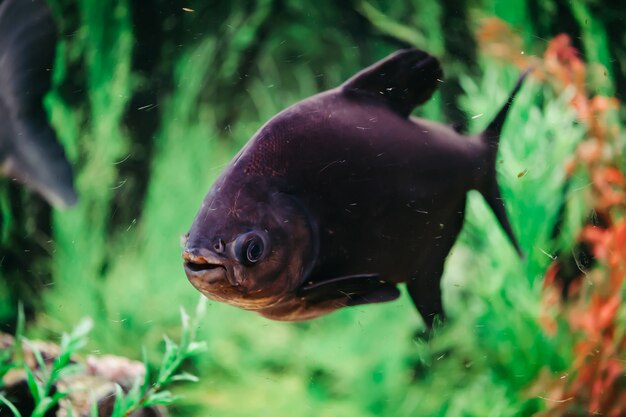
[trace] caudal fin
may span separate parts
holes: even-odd
[[[58,207],[65,207],[75,203],[76,195],[74,190],[72,170],[50,124],[42,102],[51,85],[51,77],[56,45],[56,28],[49,9],[44,0],[2,0],[0,4],[0,173],[20,181],[43,196],[49,203]]]
[[[529,69],[522,73],[507,100],[501,109],[482,134],[482,137],[488,146],[492,172],[487,177],[486,182],[480,190],[486,201],[493,211],[498,221],[518,253],[522,258],[524,255],[516,238],[506,212],[496,177],[496,160],[498,147],[503,126],[514,99],[531,70]]]

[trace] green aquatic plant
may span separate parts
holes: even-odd
[[[2,351],[5,355],[0,376],[1,378],[10,370],[21,370],[25,375],[28,389],[35,405],[29,417],[42,417],[46,415],[63,400],[68,398],[76,388],[69,384],[65,384],[70,388],[63,388],[58,384],[69,377],[85,372],[84,365],[75,358],[88,343],[88,337],[93,325],[91,319],[84,319],[69,333],[63,333],[57,353],[51,358],[46,358],[37,345],[23,336],[24,316],[22,311],[19,315],[18,331],[13,347]],[[141,408],[171,405],[179,399],[168,390],[172,384],[182,381],[198,382],[197,377],[180,369],[184,363],[194,356],[205,351],[207,346],[197,338],[197,329],[200,321],[205,314],[206,299],[200,299],[195,312],[191,317],[181,307],[181,333],[180,342],[176,343],[164,335],[165,350],[160,365],[154,375],[150,371],[150,365],[144,350],[143,366],[145,370],[142,377],[136,379],[127,392],[116,383],[115,398],[111,413],[111,417],[128,417]],[[2,392],[3,387],[0,383],[0,402],[9,409],[15,417],[22,417],[23,413]],[[91,417],[99,417],[98,398],[92,398]],[[72,402],[64,407],[69,416],[74,413]],[[34,359],[34,365],[25,360],[25,349]]]
[[[144,353],[144,365],[146,370],[143,380],[137,380],[126,394],[118,384],[116,388],[115,400],[111,417],[128,417],[139,409],[158,405],[169,406],[179,399],[167,388],[175,382],[185,381],[198,382],[198,378],[194,375],[180,370],[181,365],[187,360],[192,357],[206,351],[206,344],[198,341],[196,331],[200,320],[205,314],[206,300],[201,299],[192,318],[181,307],[181,341],[177,344],[165,335],[165,352],[159,368],[154,377],[150,374],[148,361]]]
[[[3,388],[1,379],[9,370],[21,370],[25,375],[29,392],[35,405],[29,417],[43,417],[70,394],[65,391],[56,389],[56,384],[62,379],[78,372],[80,367],[71,361],[71,357],[78,351],[86,345],[86,338],[92,326],[91,320],[85,319],[69,333],[63,333],[59,347],[59,352],[48,366],[43,354],[37,345],[33,343],[23,335],[24,329],[24,312],[21,303],[19,308],[17,329],[13,345],[4,351],[4,371],[0,376],[0,401],[12,412],[15,417],[22,417],[22,413],[18,409],[8,398],[3,395],[1,389]],[[35,359],[35,365],[32,369],[25,359],[25,349]]]

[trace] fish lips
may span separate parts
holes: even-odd
[[[206,250],[191,249],[187,249],[183,252],[184,266],[185,272],[191,284],[203,293],[210,293],[222,287],[234,285],[239,285],[231,280],[223,260]]]

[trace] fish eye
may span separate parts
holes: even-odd
[[[246,266],[252,266],[262,259],[268,251],[267,238],[264,234],[254,232],[250,232],[242,235],[237,238],[234,245],[234,252],[240,262]]]

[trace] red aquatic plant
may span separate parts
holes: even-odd
[[[521,68],[525,68],[529,66],[530,62],[530,57],[524,53],[523,46],[523,39],[510,26],[500,19],[494,17],[484,18],[476,34],[478,42],[483,54],[494,58],[500,61],[508,62],[512,63]]]
[[[575,342],[572,347],[574,360],[564,377],[541,380],[533,389],[534,393],[543,392],[546,399],[547,410],[540,415],[551,416],[580,416],[593,415],[626,416],[626,364],[622,357],[626,342],[626,335],[623,328],[624,322],[620,323],[619,314],[622,301],[622,289],[626,275],[626,220],[621,219],[607,228],[586,225],[581,234],[581,239],[589,243],[600,266],[587,273],[585,284],[580,286],[580,292],[574,301],[561,306],[560,310],[571,332],[576,333]]]
[[[619,102],[613,98],[599,96],[591,97],[585,85],[585,66],[578,53],[571,45],[567,36],[561,34],[550,43],[544,56],[545,69],[547,78],[556,89],[573,89],[574,93],[570,103],[587,132],[586,138],[579,146],[568,168],[570,174],[581,168],[585,170],[591,181],[588,190],[588,198],[594,212],[602,219],[600,226],[591,224],[584,226],[578,239],[588,247],[597,263],[594,269],[580,275],[577,287],[570,289],[570,294],[576,294],[569,302],[558,305],[560,316],[575,336],[572,350],[574,358],[566,377],[553,380],[551,394],[560,394],[546,401],[547,410],[544,415],[551,416],[577,416],[599,414],[618,417],[626,415],[626,363],[621,356],[626,343],[626,335],[619,319],[622,303],[622,290],[626,276],[626,222],[624,218],[626,199],[626,181],[622,172],[618,167],[617,126],[611,122],[609,114],[618,108]],[[559,279],[546,281],[546,293],[550,293],[554,285],[558,285]],[[549,268],[548,279],[558,274],[559,262]]]
[[[572,341],[572,362],[566,371],[555,375],[545,370],[528,390],[529,395],[545,399],[545,409],[538,415],[551,417],[601,415],[617,417],[626,416],[626,317],[622,304],[624,282],[626,278],[626,179],[619,167],[619,125],[609,116],[619,108],[618,99],[591,95],[586,84],[586,66],[579,53],[572,45],[568,36],[562,33],[549,42],[536,71],[537,76],[558,93],[567,90],[572,94],[569,104],[586,130],[585,140],[579,144],[574,156],[564,169],[570,175],[583,170],[590,179],[587,200],[596,221],[584,226],[579,236],[575,237],[576,243],[587,248],[595,260],[595,266],[589,270],[581,269],[579,276],[569,288],[567,300],[561,301],[561,261],[557,260],[546,270],[543,296],[541,322],[547,334],[556,338],[559,331],[570,334],[565,339]],[[502,51],[504,43],[497,41],[511,31],[507,26],[490,20],[478,35],[483,51],[495,58],[502,59],[519,66],[525,64],[513,54],[520,48],[517,42],[513,42],[508,53]]]

